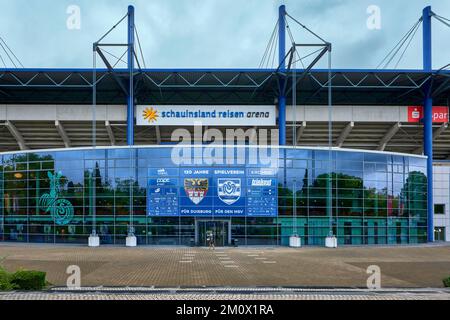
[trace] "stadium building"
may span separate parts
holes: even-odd
[[[425,7],[422,17],[424,64],[421,70],[373,69],[369,70],[339,69],[313,69],[314,63],[331,52],[331,43],[323,42],[317,59],[306,69],[292,68],[296,45],[286,51],[286,22],[290,16],[281,5],[278,25],[278,69],[146,69],[136,64],[134,8],[128,7],[128,69],[114,69],[101,49],[109,44],[94,43],[94,55],[104,61],[104,69],[0,69],[0,240],[10,242],[63,243],[103,244],[152,245],[205,245],[212,233],[217,246],[244,245],[296,245],[295,238],[301,239],[302,245],[332,245],[334,240],[340,245],[398,245],[450,240],[450,162],[450,133],[447,129],[450,86],[450,69],[431,69],[431,21],[444,19]],[[242,131],[246,139],[238,140]]]

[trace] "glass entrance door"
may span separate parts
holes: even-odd
[[[436,242],[446,241],[445,237],[446,233],[445,231],[445,227],[435,227],[434,232],[434,238]]]
[[[230,226],[229,221],[200,221],[202,220],[196,222],[196,239],[197,245],[202,246],[209,246],[209,243],[208,239],[210,239],[212,235],[216,247],[228,246],[230,243]]]

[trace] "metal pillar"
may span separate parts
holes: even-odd
[[[431,24],[431,19],[432,15],[431,6],[428,6],[423,9],[423,67],[424,71],[431,72],[432,68],[432,47],[431,43],[432,39]]]
[[[129,5],[128,10],[128,58],[129,82],[129,87],[127,103],[127,144],[130,146],[134,145],[134,32],[135,28],[134,19],[134,7]]]
[[[428,180],[427,189],[427,222],[428,227],[427,232],[428,236],[427,237],[428,242],[434,242],[434,227],[433,222],[434,214],[433,191],[433,140],[432,117],[433,100],[432,100],[430,87],[431,85],[429,81],[424,87],[425,94],[424,105],[424,116],[423,120],[424,126],[424,154],[428,157],[427,162],[427,182]],[[424,72],[432,72],[432,43],[431,20],[432,14],[430,5],[423,9],[423,68]]]
[[[286,80],[284,76],[280,80],[280,94],[278,98],[278,102],[279,118],[278,116],[279,124],[279,145],[286,145],[286,97],[284,91],[283,93],[284,84]],[[286,49],[285,38],[286,24],[285,20],[286,10],[284,5],[279,6],[279,60],[280,72],[283,73],[286,71],[285,61]]]

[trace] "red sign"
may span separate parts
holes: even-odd
[[[444,106],[434,106],[432,110],[433,114],[432,116],[433,120],[433,122],[438,123],[444,123],[449,121],[449,116],[448,107]],[[408,122],[420,122],[423,118],[423,107],[421,106],[409,106],[408,109]]]

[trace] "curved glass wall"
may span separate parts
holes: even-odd
[[[51,243],[84,243],[95,228],[103,244],[124,244],[131,225],[140,245],[203,245],[205,232],[216,231],[216,245],[288,245],[290,236],[298,233],[305,245],[323,245],[326,236],[331,232],[337,236],[339,245],[360,245],[426,243],[427,217],[426,157],[348,150],[335,150],[331,152],[323,149],[281,148],[277,151],[277,165],[248,161],[251,147],[243,147],[233,155],[233,161],[222,163],[204,155],[205,146],[192,153],[192,163],[174,164],[172,146],[157,147],[72,149],[0,154],[0,240],[5,241]],[[204,157],[199,161],[195,161],[199,155]]]

